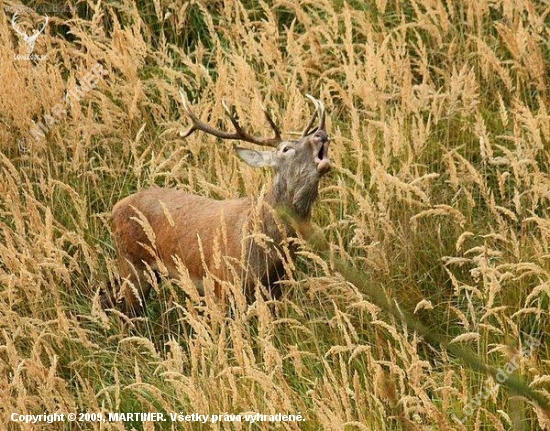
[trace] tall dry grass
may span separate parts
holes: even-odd
[[[14,61],[25,48],[9,22],[18,9],[22,28],[36,28],[51,3],[30,0],[26,6],[7,0],[0,12],[0,171],[0,418],[11,429],[66,429],[67,424],[22,425],[10,422],[10,413],[101,412],[302,413],[306,422],[278,424],[277,428],[315,430],[465,429],[530,430],[550,428],[546,407],[550,377],[547,342],[550,282],[549,161],[549,3],[542,1],[375,1],[234,1],[84,1],[52,13],[45,34],[37,38],[35,53],[47,57],[41,61]],[[147,185],[169,186],[216,198],[258,194],[258,184],[269,184],[270,172],[254,171],[239,163],[228,145],[198,134],[182,142],[178,133],[185,125],[177,90],[182,87],[202,118],[223,121],[222,98],[234,104],[244,126],[259,133],[267,132],[259,102],[267,102],[284,132],[300,131],[310,112],[303,94],[312,93],[326,103],[334,171],[323,183],[315,218],[329,246],[323,251],[304,242],[280,301],[260,297],[252,306],[244,306],[238,286],[228,286],[232,299],[230,314],[212,298],[198,298],[187,278],[160,281],[145,317],[132,320],[99,308],[98,290],[117,280],[108,214],[117,200]],[[39,141],[29,132],[97,62],[108,73]],[[515,374],[459,424],[465,406],[483,389],[487,367],[498,368],[516,356],[530,336],[542,345],[520,361]],[[152,423],[75,424],[81,429],[153,429]],[[276,426],[220,423],[192,429],[268,429]],[[156,430],[176,427],[170,422],[155,424]]]

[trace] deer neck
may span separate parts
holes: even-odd
[[[292,218],[301,223],[309,221],[313,205],[318,195],[318,185],[314,184],[313,186],[297,188],[294,192],[289,192],[286,182],[278,181],[276,178],[270,190],[266,195],[265,200],[269,205],[277,211],[286,213]]]

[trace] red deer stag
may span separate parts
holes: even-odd
[[[114,206],[112,214],[112,230],[118,255],[118,264],[122,283],[117,300],[125,312],[135,314],[140,312],[151,288],[146,274],[146,270],[159,270],[162,264],[170,277],[178,277],[178,264],[183,264],[192,280],[200,288],[207,272],[215,279],[215,294],[221,296],[219,281],[235,281],[235,264],[244,289],[249,294],[255,282],[259,281],[268,286],[272,286],[283,277],[283,254],[281,246],[285,239],[297,233],[288,221],[283,221],[278,215],[278,210],[286,210],[301,225],[309,221],[313,204],[317,197],[319,180],[332,168],[328,155],[329,139],[325,129],[325,111],[323,103],[308,95],[317,108],[299,140],[282,140],[280,132],[267,111],[263,109],[267,121],[275,133],[272,138],[255,137],[244,131],[235,115],[224,104],[223,106],[236,132],[222,131],[202,122],[192,110],[185,96],[181,93],[184,110],[192,122],[191,128],[182,137],[186,137],[195,131],[202,131],[222,139],[232,139],[275,148],[272,152],[235,148],[239,156],[249,165],[255,167],[271,166],[275,172],[273,183],[262,199],[248,197],[236,199],[216,200],[191,194],[175,189],[154,187],[140,191],[121,200]],[[259,241],[254,233],[260,233],[263,241]],[[314,125],[318,116],[318,125]]]

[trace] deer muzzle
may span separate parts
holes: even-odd
[[[315,162],[317,166],[317,170],[320,175],[323,175],[328,172],[331,168],[331,162],[328,156],[328,152],[330,140],[326,132],[322,130],[318,130],[312,137],[312,145],[315,152]]]

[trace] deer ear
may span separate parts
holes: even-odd
[[[250,166],[254,167],[275,166],[276,162],[274,156],[276,152],[270,151],[259,151],[253,150],[237,147],[235,149],[242,160],[246,162]]]

